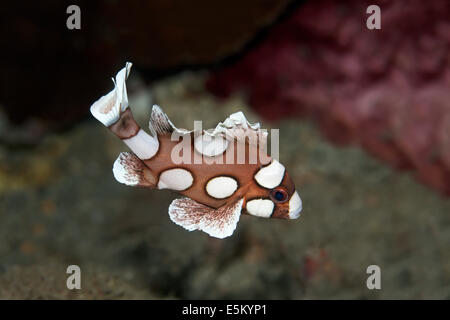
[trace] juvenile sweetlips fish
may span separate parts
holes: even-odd
[[[151,113],[149,125],[151,135],[141,129],[134,119],[129,107],[125,81],[130,73],[131,63],[127,64],[116,76],[113,90],[95,102],[90,109],[92,115],[107,127],[129,147],[132,152],[122,152],[113,165],[113,173],[116,180],[130,186],[138,186],[156,189],[171,189],[185,196],[174,200],[169,207],[169,215],[172,221],[190,231],[201,230],[214,237],[223,238],[232,235],[242,212],[259,217],[293,219],[299,218],[302,207],[302,201],[283,165],[265,153],[267,133],[259,128],[259,123],[250,124],[241,111],[231,115],[213,130],[189,131],[175,127],[159,106],[154,105]],[[264,139],[252,139],[260,136]],[[264,157],[257,156],[264,152]]]

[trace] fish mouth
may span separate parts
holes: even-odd
[[[297,191],[294,191],[296,192],[292,195],[290,200],[289,201],[289,218],[292,219],[296,219],[300,217],[300,213],[302,209],[302,201]]]

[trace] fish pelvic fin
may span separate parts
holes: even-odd
[[[118,157],[114,163],[113,168],[113,173],[116,180],[121,183],[125,184],[129,186],[138,186],[145,187],[156,188],[156,177],[146,165],[134,154],[130,152],[122,152]]]
[[[189,198],[180,198],[173,201],[169,207],[169,215],[171,220],[176,224],[181,226],[189,231],[198,230],[203,231],[213,237],[222,239],[231,236],[235,230],[240,217],[244,199],[239,199],[234,202],[215,209],[209,207],[199,203]]]

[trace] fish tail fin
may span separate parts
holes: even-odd
[[[112,131],[117,136],[124,141],[137,156],[141,159],[150,159],[159,150],[159,143],[156,137],[153,137],[143,131],[135,120],[129,107],[126,85],[126,81],[133,63],[127,62],[125,67],[119,71],[113,81],[115,86],[113,90],[93,103],[90,109],[93,116]]]
[[[125,82],[129,75],[132,64],[133,63],[127,62],[125,67],[118,72],[115,79],[112,79],[114,83],[114,89],[107,94],[103,96],[91,105],[90,110],[91,114],[105,126],[109,127],[118,122],[123,113],[128,107],[128,99],[126,86]]]

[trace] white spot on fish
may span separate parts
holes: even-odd
[[[226,150],[228,146],[228,141],[220,136],[212,136],[208,134],[204,134],[195,138],[194,144],[195,150],[201,154],[212,157],[222,154]]]
[[[269,218],[272,214],[274,208],[274,204],[271,200],[265,199],[256,199],[254,200],[248,201],[246,205],[247,212],[254,216]]]
[[[230,177],[221,176],[212,179],[207,183],[206,188],[207,193],[211,196],[215,198],[220,199],[226,198],[232,195],[236,191],[238,184],[236,180]]]
[[[255,176],[255,179],[260,186],[270,189],[277,187],[283,179],[285,171],[285,167],[280,163],[274,159],[271,164],[267,166],[260,169]]]
[[[184,169],[178,168],[170,169],[165,171],[160,174],[158,185],[158,189],[171,189],[176,191],[180,191],[185,190],[191,186],[193,182],[193,178],[192,174],[188,171]]]

